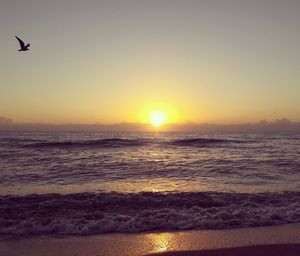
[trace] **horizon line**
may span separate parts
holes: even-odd
[[[151,123],[131,122],[124,122],[109,124],[94,123],[90,124],[78,123],[53,124],[49,123],[17,123],[10,120],[3,121],[0,117],[0,132],[20,132],[24,131],[39,132],[57,131],[64,132],[80,131],[85,132],[113,132],[122,132],[155,131],[168,132],[166,131],[175,132],[185,131],[187,132],[191,131],[208,132],[280,132],[290,131],[295,132],[300,132],[300,122],[291,121],[286,118],[276,119],[272,121],[262,120],[258,122],[238,123],[231,124],[211,123],[198,123],[194,122],[176,123],[165,123],[158,127],[154,127]]]

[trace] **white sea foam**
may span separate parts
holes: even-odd
[[[88,235],[109,232],[138,232],[150,230],[175,230],[198,229],[224,229],[229,228],[274,225],[296,222],[300,222],[300,192],[248,194],[230,193],[219,193],[207,192],[205,193],[171,193],[167,194],[153,193],[124,194],[112,193],[88,193],[64,195],[55,194],[22,196],[7,196],[1,197],[0,218],[0,234],[26,235],[31,234],[51,234]]]

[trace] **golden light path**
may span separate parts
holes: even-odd
[[[174,233],[152,233],[154,234],[149,233],[151,234],[147,234],[144,236],[148,239],[152,246],[151,250],[155,253],[164,252],[169,251],[175,248],[176,248],[176,242],[174,245],[174,239],[173,241],[174,235]]]

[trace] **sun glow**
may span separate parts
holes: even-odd
[[[149,129],[151,125],[152,127],[150,128],[160,129],[161,127],[164,129],[166,128],[171,124],[177,123],[181,121],[177,112],[174,106],[169,103],[164,102],[164,103],[154,102],[156,103],[144,103],[144,105],[140,107],[139,106],[139,111],[137,114],[137,121],[144,124],[150,124]]]
[[[159,110],[157,110],[152,112],[151,111],[150,118],[150,122],[153,126],[158,127],[165,123],[167,119],[167,117],[165,113]]]

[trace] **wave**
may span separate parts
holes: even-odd
[[[61,141],[33,143],[22,146],[24,147],[45,148],[59,147],[60,148],[75,148],[80,147],[78,148],[85,147],[120,147],[137,146],[141,146],[145,144],[146,144],[146,140],[142,140],[140,139],[136,140],[132,139],[111,138],[109,139],[90,140],[82,141]]]
[[[218,144],[220,144],[232,142],[236,142],[238,141],[234,141],[225,139],[217,139],[199,138],[193,138],[189,139],[184,139],[176,140],[169,142],[170,144],[180,146],[208,146]]]
[[[242,143],[241,141],[237,141],[222,139],[213,139],[199,138],[185,139],[166,141],[160,141],[153,139],[133,139],[113,138],[108,139],[91,140],[81,141],[46,141],[31,143],[23,145],[23,147],[44,148],[75,148],[80,147],[78,148],[87,147],[117,147],[140,146],[144,146],[150,144],[159,144],[175,146],[179,146],[204,147],[220,145],[224,143],[234,142],[235,143]]]
[[[89,235],[110,232],[139,232],[153,230],[176,230],[199,229],[221,229],[241,227],[251,227],[291,223],[300,221],[300,192],[264,193],[251,194],[239,193],[202,192],[192,193],[152,193],[146,192],[134,194],[109,192],[105,193],[84,193],[63,195],[59,194],[30,195],[22,196],[0,196],[0,234],[12,234],[17,235],[42,234]]]

